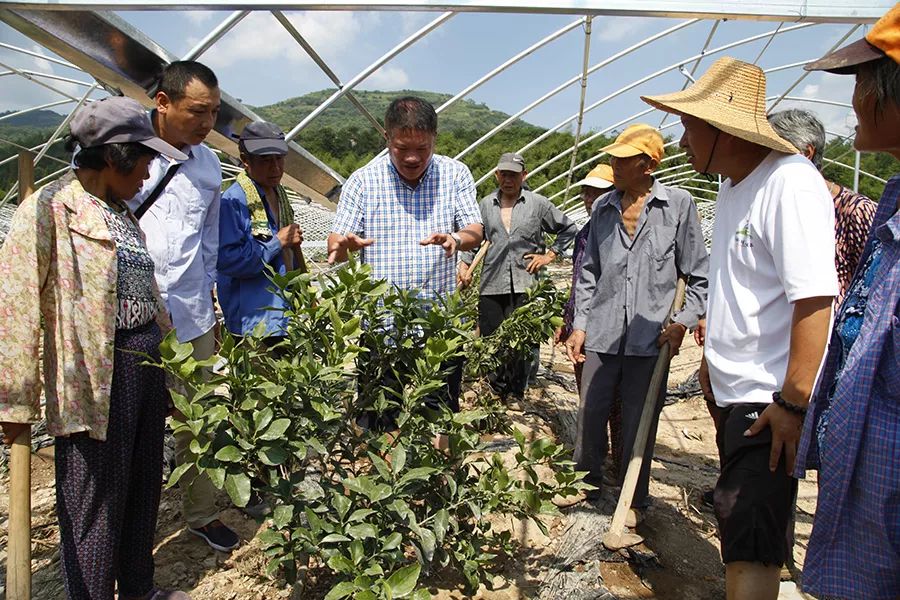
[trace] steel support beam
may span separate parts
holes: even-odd
[[[137,100],[150,109],[154,104],[149,94],[153,89],[164,66],[177,58],[115,14],[90,12],[34,10],[13,10],[0,8],[0,19],[12,27],[89,74],[110,90],[117,91]],[[291,142],[285,164],[284,184],[329,208],[335,207],[343,178],[299,145]],[[261,119],[255,113],[223,91],[221,108],[215,128],[208,136],[207,143],[235,158],[239,153],[233,134],[240,132],[246,123]],[[77,103],[78,98],[63,94]],[[35,82],[48,87],[45,83],[30,78]]]
[[[733,19],[828,22],[872,23],[893,6],[893,0],[784,0],[769,2],[758,0],[699,0],[689,1],[667,0],[375,0],[145,0],[13,0],[6,3],[9,8],[17,9],[66,10],[285,10],[344,10],[449,11],[596,15],[615,16],[642,16],[676,18]]]

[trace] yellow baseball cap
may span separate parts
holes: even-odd
[[[642,154],[646,154],[658,162],[664,157],[664,142],[661,134],[658,129],[646,124],[636,124],[628,127],[617,137],[614,143],[601,149],[610,155],[619,158],[626,158]]]
[[[606,164],[599,164],[592,169],[585,178],[574,185],[579,186],[588,186],[600,189],[606,189],[614,186],[614,177],[612,167]]]

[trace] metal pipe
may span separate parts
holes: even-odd
[[[250,11],[245,10],[234,12],[215,28],[196,45],[184,55],[181,60],[195,60],[201,55],[243,19],[250,14]]]
[[[436,111],[439,114],[495,76],[526,57],[533,53],[537,50],[572,30],[585,22],[587,18],[583,17],[558,30],[509,59],[468,86],[437,108]]]
[[[710,31],[700,52],[701,55],[705,54],[721,21],[719,18],[714,23]],[[693,77],[702,60],[702,56],[697,58],[690,70],[689,75],[685,74],[687,78],[692,82],[694,81]],[[659,124],[659,128],[663,126],[670,115],[666,112]],[[688,82],[685,82],[682,87],[682,91],[687,88]]]
[[[286,140],[290,141],[298,135],[311,121],[366,78],[398,54],[423,37],[444,23],[457,13],[446,12],[404,40],[349,81],[343,88],[338,90],[316,108],[286,135]]]
[[[855,154],[855,158],[854,175],[853,186],[854,192],[858,193],[859,187],[860,161],[860,153],[858,150]]]
[[[339,89],[343,89],[344,85],[339,78],[311,45],[294,26],[283,12],[275,10],[272,14],[326,75]],[[347,92],[346,97],[357,109],[373,126],[383,137],[385,133],[383,126],[357,98],[352,92]]]
[[[590,49],[592,17],[588,16],[585,23],[585,38],[583,56],[583,70],[582,74],[578,116],[575,136],[570,163],[566,178],[565,191],[568,193],[571,186],[572,174],[574,170],[580,141],[583,122],[583,117],[587,86],[587,82],[590,58]]]
[[[52,57],[45,56],[39,53],[9,44],[0,42],[0,47],[8,49],[34,57],[69,68],[79,71],[82,71],[78,67],[66,61]]]
[[[10,113],[0,116],[0,121],[1,121],[18,116],[32,112],[46,109],[62,105],[63,104],[68,104],[72,102],[71,100],[62,100],[36,106]]]
[[[778,32],[783,26],[784,22],[778,24],[778,26],[769,39],[768,39],[752,64],[757,65],[759,61],[762,57],[764,53],[768,48],[771,44]]]
[[[91,83],[82,81],[53,74],[54,73],[48,73],[26,69],[20,69],[16,74],[25,76],[25,74],[36,77],[41,77],[47,79],[69,83],[85,87],[91,86]]]
[[[78,98],[75,97],[39,80],[32,76],[2,62],[0,62],[0,67],[11,70],[17,73],[17,74],[34,83],[61,95],[73,101],[78,102]]]
[[[530,0],[242,0],[116,0],[7,0],[6,6],[13,9],[47,9],[61,11],[80,9],[97,10],[184,10],[258,7],[267,10],[276,7],[288,7],[299,10],[414,10],[549,14],[585,14],[617,16],[645,16],[675,18],[695,17],[714,19],[726,16],[733,19],[784,21],[800,20],[824,22],[852,22],[873,23],[893,6],[893,0],[869,0],[865,2],[851,2],[836,0],[782,0],[778,2],[767,2],[740,0],[722,0],[715,2],[675,2],[669,0]]]
[[[37,165],[55,141],[66,128],[80,107],[87,101],[89,96],[100,85],[96,82],[84,95],[75,106],[63,120],[34,159],[34,164]]]
[[[534,108],[581,79],[581,75],[579,74],[560,85],[507,119],[455,156],[457,160],[471,151],[485,141]],[[693,24],[699,21],[694,19],[678,24],[662,32],[656,34],[621,51],[590,68],[589,72],[592,73],[639,49],[652,42]]]
[[[768,111],[769,112],[775,108],[781,101],[807,77],[811,73],[808,71],[804,71],[784,93],[769,106]],[[843,37],[825,53],[829,54],[842,45],[846,39],[856,31],[859,27],[859,24],[850,29]]]
[[[702,56],[698,54],[673,63],[625,86],[592,104],[586,108],[584,112],[589,112],[610,100],[677,67],[686,62]],[[574,120],[577,115],[572,115],[534,140],[519,150],[519,154],[525,152]],[[760,34],[717,47],[706,54],[715,54],[742,45],[746,44],[771,34],[771,31],[764,34]],[[781,34],[811,26],[811,24],[801,24],[781,30]]]

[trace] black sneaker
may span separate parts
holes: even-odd
[[[191,527],[187,528],[189,532],[203,539],[215,550],[222,552],[229,552],[238,546],[240,542],[238,535],[231,529],[217,519],[202,527],[195,528]]]

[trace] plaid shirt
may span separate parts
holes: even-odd
[[[798,450],[796,476],[803,477],[806,469],[820,469],[818,504],[804,567],[804,591],[823,596],[893,600],[900,597],[900,213],[896,210],[900,187],[900,175],[889,180],[874,218],[873,225],[856,274],[836,320],[821,378],[813,397]],[[853,346],[845,350],[840,332],[853,297],[867,279],[871,281],[860,329]],[[865,267],[877,241],[881,243],[881,257],[868,279]],[[824,413],[828,419],[819,443],[816,434]]]
[[[456,288],[456,256],[447,258],[441,246],[421,246],[418,242],[434,233],[451,233],[482,221],[476,201],[474,180],[468,168],[462,163],[449,157],[434,155],[422,178],[414,189],[401,179],[389,157],[385,155],[375,159],[352,174],[344,185],[332,229],[333,233],[344,235],[351,233],[374,239],[374,244],[362,250],[360,259],[371,266],[374,278],[382,278],[403,289],[419,289],[423,299],[435,299],[451,294]]]

